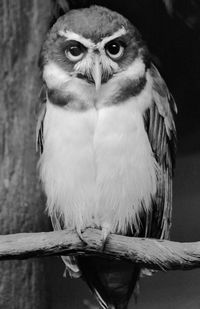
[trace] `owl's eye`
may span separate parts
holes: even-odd
[[[67,58],[71,61],[75,62],[81,60],[84,55],[85,48],[79,43],[77,41],[76,43],[70,44],[65,51],[65,54]]]
[[[109,57],[115,60],[120,58],[124,53],[124,47],[121,43],[116,41],[112,41],[112,42],[107,43],[105,47],[106,52]]]

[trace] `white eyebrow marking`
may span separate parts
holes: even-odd
[[[75,33],[71,31],[67,31],[61,30],[58,32],[59,35],[67,38],[67,40],[74,40],[79,42],[83,44],[85,47],[90,48],[95,48],[96,44],[94,42],[93,43],[91,39],[87,39],[82,36],[82,35]]]
[[[101,48],[104,47],[105,44],[121,36],[126,34],[127,32],[123,26],[122,28],[121,28],[114,33],[113,35],[109,36],[103,38],[101,42],[97,43],[97,47]]]
[[[75,33],[71,31],[65,30],[67,31],[61,30],[58,32],[60,36],[67,38],[67,40],[75,40],[81,43],[86,47],[90,49],[94,49],[97,48],[102,49],[106,43],[115,39],[127,33],[127,32],[123,26],[122,28],[118,29],[113,35],[105,37],[99,42],[96,45],[91,39],[87,39],[82,36],[82,35]]]

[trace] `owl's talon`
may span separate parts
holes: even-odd
[[[84,231],[80,230],[76,230],[77,233],[79,238],[84,244],[84,245],[88,245],[88,244],[85,240],[82,235]]]

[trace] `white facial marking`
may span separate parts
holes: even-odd
[[[113,35],[105,37],[96,45],[98,49],[99,48],[102,49],[105,45],[107,43],[121,36],[126,34],[127,31],[126,31],[124,27],[122,27],[122,28],[116,31]]]
[[[65,31],[61,30],[57,33],[59,33],[59,35],[64,37],[68,40],[74,40],[79,42],[85,46],[85,47],[90,48],[94,48],[96,43],[92,42],[92,40],[84,38],[82,35],[75,33],[71,31]]]
[[[43,78],[49,88],[58,88],[63,84],[69,81],[70,77],[71,78],[68,73],[59,66],[54,62],[50,62],[44,66],[43,74]]]
[[[139,57],[135,59],[131,65],[130,64],[126,70],[119,73],[120,74],[120,78],[124,76],[133,78],[133,77],[137,78],[144,75],[145,73],[145,66],[144,61],[140,58]]]

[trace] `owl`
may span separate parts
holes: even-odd
[[[75,229],[81,238],[84,230],[89,227],[101,229],[103,245],[107,238],[110,233],[137,237],[168,238],[171,222],[172,196],[172,180],[176,148],[176,134],[174,116],[177,110],[174,100],[161,76],[151,60],[151,56],[146,45],[137,29],[123,16],[106,8],[97,6],[69,11],[58,19],[49,32],[42,47],[40,63],[43,81],[43,102],[37,125],[37,144],[41,154],[39,162],[40,175],[47,198],[47,209],[55,230],[68,228]],[[98,256],[62,256],[63,260],[71,276],[83,278],[97,298],[102,308],[125,309],[133,292],[137,285],[142,270],[140,266],[126,261],[109,259]]]

